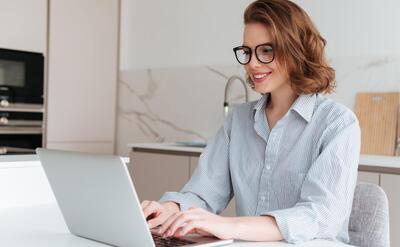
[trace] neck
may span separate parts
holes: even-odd
[[[267,106],[268,110],[271,111],[278,113],[284,114],[287,112],[294,102],[298,97],[298,95],[290,88],[285,88],[285,90],[277,90],[273,92],[270,93],[270,96],[269,103]]]

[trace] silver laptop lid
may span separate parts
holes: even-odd
[[[121,246],[155,246],[146,222],[133,184],[126,166],[122,160],[117,156],[93,154],[87,154],[74,152],[40,149],[36,149],[61,211],[71,233],[79,236],[114,245]]]

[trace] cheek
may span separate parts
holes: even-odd
[[[275,61],[272,63],[271,64],[271,68],[276,72],[277,76],[284,78],[288,78],[288,74],[285,67],[284,66],[280,64]]]
[[[250,68],[248,64],[247,65],[243,65],[244,68],[247,74],[250,74]]]

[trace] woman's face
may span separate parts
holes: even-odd
[[[250,77],[254,84],[254,90],[260,93],[270,93],[282,88],[290,88],[288,75],[283,67],[277,62],[276,58],[270,63],[266,64],[262,63],[256,58],[254,50],[257,45],[268,43],[272,43],[272,38],[266,26],[262,24],[258,23],[251,23],[246,25],[244,30],[243,45],[251,48],[253,53],[250,62],[244,66],[247,73]]]

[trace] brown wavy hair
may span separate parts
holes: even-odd
[[[286,0],[257,0],[249,5],[244,12],[244,24],[255,23],[260,23],[269,28],[272,36],[275,54],[278,63],[285,67],[289,77],[292,89],[298,94],[323,93],[330,93],[334,91],[335,85],[335,72],[333,68],[329,66],[326,60],[324,52],[326,41],[321,35],[305,11],[293,2]]]

